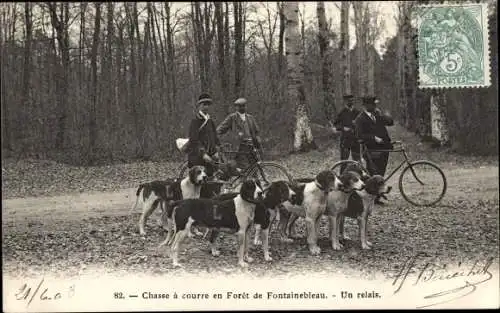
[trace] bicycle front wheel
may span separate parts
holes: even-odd
[[[293,178],[284,167],[278,164],[270,162],[259,162],[254,165],[247,173],[246,177],[251,178],[257,179],[262,182],[266,184],[270,184],[272,182],[282,180],[293,182]]]
[[[439,202],[445,195],[447,187],[447,181],[444,172],[440,169],[438,165],[428,161],[423,160],[421,161],[411,162],[402,171],[399,178],[399,189],[404,199],[410,203],[417,206],[431,206]]]

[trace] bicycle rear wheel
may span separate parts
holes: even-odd
[[[179,168],[179,172],[177,177],[178,179],[182,179],[186,177],[187,176],[188,166],[188,161],[184,161]]]
[[[439,166],[429,161],[422,160],[422,161],[411,162],[402,171],[399,178],[399,189],[404,199],[415,206],[431,206],[439,202],[445,195],[447,187],[447,182],[445,174],[439,167]]]
[[[293,178],[284,167],[278,164],[271,162],[260,162],[253,165],[247,173],[246,178],[253,178],[265,183],[265,184],[269,184],[272,182],[282,180],[293,182]]]

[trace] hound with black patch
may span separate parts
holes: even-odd
[[[338,176],[333,171],[325,170],[316,175],[314,180],[304,184],[300,184],[296,187],[295,191],[297,195],[295,203],[288,201],[283,203],[283,210],[305,218],[307,231],[307,241],[310,253],[313,255],[318,255],[321,251],[320,247],[317,245],[320,217],[325,213],[329,192],[338,192],[344,187]],[[286,225],[287,220],[282,222],[280,218],[280,223]],[[281,228],[282,233],[285,231]],[[300,203],[298,199],[302,200]]]
[[[264,259],[267,261],[272,261],[271,254],[269,248],[269,237],[270,227],[277,214],[278,208],[279,205],[286,201],[295,201],[296,194],[290,187],[289,183],[285,181],[276,181],[271,183],[268,187],[264,189],[264,194],[263,201],[256,206],[254,221],[255,229],[254,245],[262,244]],[[239,193],[227,193],[215,197],[216,200],[226,200],[235,198]],[[217,230],[213,230],[210,240],[213,244],[216,240],[218,232]],[[211,252],[214,255],[218,255],[217,250]],[[262,243],[259,239],[262,233]]]
[[[293,213],[287,212],[281,212],[284,216],[283,221],[280,226],[281,240],[287,242],[291,242],[294,240],[291,238],[292,230],[293,226],[295,222],[299,217],[299,215]],[[368,172],[358,163],[349,163],[346,167],[342,173],[345,173],[350,171],[358,173],[360,176],[362,181],[366,180],[370,177]],[[344,218],[342,217],[339,228],[341,238],[350,239],[343,233]],[[299,185],[313,181],[315,179],[307,178],[296,179],[296,181]],[[344,187],[343,191],[348,193],[350,192],[345,190],[352,190],[353,187],[348,181]]]
[[[343,214],[347,211],[349,198],[357,190],[361,190],[366,187],[364,183],[361,179],[361,177],[357,172],[351,171],[346,171],[339,177],[344,187],[342,191],[334,193],[330,193],[328,196],[326,214],[328,215],[330,223],[330,237],[333,250],[339,250],[343,247],[339,240],[339,236],[341,226],[341,222],[343,222]]]
[[[211,199],[188,199],[176,202],[173,211],[173,219],[175,223],[175,232],[173,241],[171,246],[172,250],[173,266],[180,266],[178,259],[179,248],[186,236],[190,225],[195,224],[204,226],[218,231],[221,230],[233,233],[237,231],[238,237],[238,265],[242,267],[247,267],[248,263],[254,260],[248,256],[248,249],[250,236],[248,231],[254,220],[257,205],[263,200],[262,190],[256,181],[248,180],[243,182],[239,194],[233,199],[223,201]],[[215,246],[215,240],[217,232],[213,232],[211,238],[212,254],[215,255],[219,254]]]
[[[135,203],[131,210],[135,209],[140,202],[142,202],[142,213],[139,222],[139,232],[143,237],[146,233],[144,228],[148,217],[152,214],[156,207],[161,206],[164,211],[164,205],[170,200],[177,200],[195,198],[199,198],[200,196],[202,184],[206,182],[208,177],[205,168],[202,166],[193,166],[189,171],[188,176],[181,180],[174,179],[161,181],[155,181],[142,184],[138,187],[136,194],[137,198]]]
[[[362,181],[364,182],[371,177],[370,176],[368,172],[368,171],[357,162],[355,163],[351,163],[347,165],[342,173],[345,173],[351,171],[359,174]],[[340,239],[344,239],[347,240],[351,239],[344,233],[344,230],[345,216],[342,216],[339,223],[339,233]]]
[[[392,188],[391,186],[387,186],[383,177],[379,175],[374,175],[365,181],[365,186],[363,190],[356,190],[351,196],[348,201],[347,210],[342,214],[345,216],[357,219],[361,244],[362,249],[371,249],[372,243],[367,240],[367,229],[368,219],[375,205],[375,201],[377,197],[382,196],[390,192]]]

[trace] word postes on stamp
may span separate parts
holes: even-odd
[[[488,25],[488,14],[487,5],[483,3],[473,4],[459,4],[418,6],[416,12],[418,39],[419,88],[449,88],[484,87],[490,86],[489,40]]]

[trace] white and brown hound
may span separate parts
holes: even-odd
[[[249,230],[255,218],[255,211],[257,206],[263,199],[263,194],[262,190],[257,182],[252,180],[245,180],[242,185],[239,193],[235,198],[222,201],[211,199],[189,199],[178,201],[173,204],[173,210],[172,214],[175,225],[175,231],[171,245],[173,264],[175,266],[180,266],[178,259],[179,247],[187,235],[189,226],[193,224],[201,225],[216,230],[211,237],[211,248],[213,256],[220,253],[215,246],[216,233],[220,230],[238,234],[238,264],[242,267],[248,267],[247,262],[251,262],[254,260],[248,256],[248,249],[250,237]]]
[[[367,229],[368,219],[375,205],[375,201],[377,197],[382,196],[390,192],[392,188],[391,186],[387,186],[383,177],[379,175],[374,175],[365,181],[365,185],[364,189],[355,191],[348,200],[347,210],[343,212],[343,215],[348,217],[357,219],[361,244],[362,249],[371,249],[372,243],[367,240]]]
[[[134,210],[141,201],[142,203],[142,213],[139,222],[139,231],[142,236],[146,234],[145,229],[145,225],[148,218],[158,206],[162,206],[162,211],[165,211],[164,205],[170,200],[179,200],[184,199],[199,198],[200,196],[202,185],[206,182],[208,177],[205,168],[202,166],[193,166],[189,171],[188,176],[181,180],[174,179],[161,181],[154,181],[142,184],[138,188],[136,194],[137,198],[135,203],[131,210]],[[162,223],[164,222],[163,213],[162,215]]]
[[[291,238],[292,230],[295,221],[300,217],[293,213],[287,212],[283,212],[284,217],[280,226],[280,230],[281,240],[287,242],[291,242],[294,240]],[[370,177],[366,169],[365,169],[358,163],[352,163],[347,165],[342,173],[347,173],[345,172],[352,171],[358,173],[360,176],[362,181],[366,180]],[[344,216],[340,220],[340,224],[339,228],[340,232],[340,238],[349,239],[343,232],[344,228]],[[295,180],[297,183],[302,184],[313,181],[315,179],[307,178],[300,178]],[[347,182],[344,186],[342,190],[345,192],[350,192],[345,189],[352,191],[354,187]]]
[[[307,242],[311,255],[317,255],[322,251],[317,244],[320,218],[325,212],[329,193],[334,192],[340,192],[344,186],[335,173],[329,170],[324,170],[317,175],[314,180],[297,186],[294,190],[297,195],[295,202],[285,201],[282,206],[286,218],[280,219],[281,229],[281,233],[284,233],[283,224],[286,228],[287,221],[287,217],[289,218],[292,213],[298,216],[305,217],[307,232]]]
[[[343,247],[339,240],[339,235],[341,227],[343,227],[343,214],[347,211],[349,198],[350,198],[352,193],[356,190],[362,190],[365,186],[359,174],[353,171],[344,171],[340,178],[344,187],[342,191],[334,193],[329,193],[326,214],[327,214],[330,222],[330,236],[332,248],[335,250],[339,250]]]

